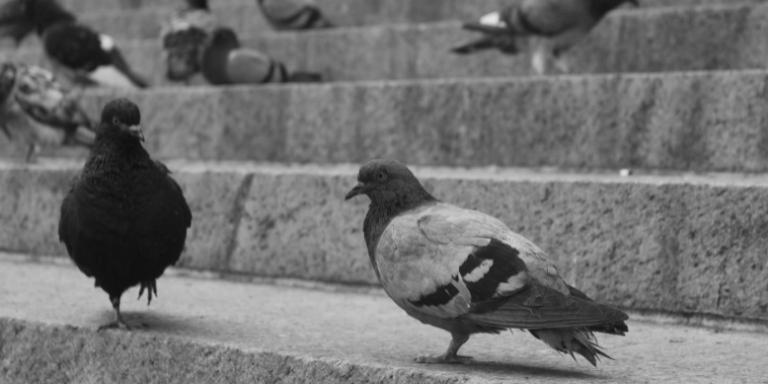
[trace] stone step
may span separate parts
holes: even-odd
[[[767,131],[768,97],[764,92],[768,79],[767,71],[714,72],[492,79],[314,85],[285,85],[227,88],[171,88],[131,94],[114,91],[95,91],[83,100],[92,116],[98,116],[102,105],[117,95],[127,96],[140,104],[148,147],[158,158],[173,158],[313,163],[362,162],[373,157],[394,157],[413,164],[471,166],[552,166],[587,169],[647,168],[707,171],[768,171]],[[22,142],[10,143],[0,135],[0,154],[21,158],[27,149]],[[85,150],[49,151],[49,155],[85,156]]]
[[[377,0],[360,0],[352,2],[348,0],[336,0],[335,2],[325,1],[321,3],[328,18],[340,27],[366,26],[388,24],[423,23],[450,20],[474,20],[484,13],[498,8],[500,4],[509,1],[487,0],[469,2],[456,0],[424,2],[389,1],[382,3]],[[82,22],[110,35],[124,38],[143,39],[156,39],[159,35],[161,26],[173,9],[166,7],[142,7],[133,11],[115,10],[84,14],[79,18]],[[243,36],[258,36],[272,30],[253,1],[222,4],[212,4],[213,11],[222,23],[235,29]],[[641,12],[650,7],[670,4],[648,3],[637,11]],[[700,2],[694,4],[719,4],[713,1]],[[739,0],[738,3],[747,4],[759,2]],[[682,6],[689,5],[676,3],[672,6]]]
[[[170,271],[158,281],[160,296],[149,308],[134,299],[134,289],[123,296],[123,309],[128,323],[146,325],[134,331],[96,331],[96,327],[111,320],[113,315],[105,293],[96,289],[75,267],[24,262],[0,261],[0,346],[0,381],[11,383],[115,382],[148,384],[225,382],[230,383],[279,382],[302,383],[530,383],[561,383],[565,381],[598,381],[606,383],[684,382],[689,383],[720,382],[757,383],[765,380],[768,334],[699,328],[631,320],[626,337],[599,336],[599,342],[615,360],[603,359],[595,369],[579,357],[577,361],[557,353],[523,331],[496,335],[474,335],[461,351],[476,358],[476,362],[464,365],[419,365],[411,360],[418,355],[442,353],[450,338],[447,333],[411,320],[380,292],[362,292],[346,287],[292,286],[288,284],[242,283],[185,276]]]
[[[680,7],[655,9],[644,12],[626,11],[614,13],[598,26],[588,38],[568,53],[572,73],[651,72],[728,69],[765,68],[768,57],[768,45],[764,31],[768,26],[768,5],[730,5],[690,8]],[[309,33],[267,33],[246,42],[250,46],[257,48],[286,63],[289,69],[318,71],[331,81],[351,81],[393,79],[469,77],[527,76],[531,74],[530,61],[527,55],[507,56],[492,52],[468,56],[455,55],[449,51],[451,47],[474,38],[473,34],[462,30],[458,21],[426,24],[381,26],[320,31]],[[164,78],[165,68],[158,41],[124,41],[121,45],[130,63],[141,73],[149,76],[156,85],[168,84]],[[31,62],[43,62],[42,53],[38,47],[28,45],[17,51],[7,50],[0,51],[0,58],[11,58]]]
[[[504,169],[414,168],[429,190],[445,201],[491,213],[538,244],[551,255],[566,279],[597,299],[629,308],[680,313],[701,313],[732,318],[768,320],[768,266],[764,255],[768,244],[768,175],[710,174],[640,175],[623,178],[616,174],[578,174],[544,170]],[[376,284],[360,232],[368,201],[363,197],[347,203],[342,198],[355,183],[356,165],[298,166],[239,163],[205,163],[169,162],[193,210],[194,220],[179,267],[270,277],[287,277],[344,283]],[[2,250],[40,255],[62,256],[66,253],[56,237],[60,203],[80,164],[58,159],[31,166],[2,163],[0,174],[0,246]]]
[[[314,0],[337,25],[369,25],[392,22],[425,22],[452,19],[473,19],[485,13],[498,9],[512,2],[509,0],[475,0],[470,2],[459,0],[420,1],[416,0],[391,0],[384,2],[377,0]],[[125,15],[129,12],[143,11],[158,12],[168,12],[183,4],[177,0],[62,0],[66,7],[86,18],[95,19],[97,14],[108,12],[120,12]],[[713,4],[752,3],[762,3],[766,0],[677,0],[673,2],[666,0],[642,0],[641,9],[653,7],[709,5]],[[225,1],[211,1],[209,6],[216,11],[230,14],[232,8],[245,9],[249,8],[256,9],[256,0],[229,0]]]

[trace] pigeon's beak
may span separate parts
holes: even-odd
[[[136,137],[142,142],[146,141],[145,140],[143,133],[143,132],[140,125],[133,125],[128,127],[128,132],[132,135]]]
[[[362,194],[366,192],[366,188],[365,184],[361,183],[359,183],[348,192],[345,197],[345,200],[348,200],[358,195]]]

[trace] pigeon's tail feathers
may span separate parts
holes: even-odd
[[[471,54],[480,51],[492,49],[497,49],[506,54],[515,54],[519,52],[518,46],[517,45],[513,38],[504,39],[500,37],[489,36],[485,36],[478,39],[453,48],[450,50],[454,53],[462,55]]]
[[[257,0],[266,20],[277,30],[303,30],[332,28],[336,26],[327,19],[320,9],[311,4],[299,5],[290,1],[281,1],[265,3],[265,0]]]
[[[613,334],[622,335],[628,330],[625,322],[628,318],[627,314],[613,307],[597,303],[588,298],[573,294],[567,295],[563,294],[558,291],[534,282],[525,289],[510,296],[496,298],[485,302],[474,304],[469,317],[474,322],[480,325],[501,328],[544,329],[569,329],[574,328]]]
[[[295,71],[288,74],[287,82],[300,83],[319,83],[324,81],[322,74],[316,72],[302,71]]]
[[[574,352],[582,356],[594,366],[596,366],[597,362],[601,356],[609,359],[613,359],[600,349],[596,339],[592,333],[588,331],[579,329],[541,329],[539,330],[530,330],[531,334],[559,352],[569,354],[573,357]]]
[[[462,25],[462,28],[469,31],[477,32],[485,34],[492,35],[511,33],[511,31],[506,27],[495,26],[483,24],[478,22],[467,22]]]
[[[98,83],[111,86],[126,88],[149,88],[149,83],[143,77],[135,73],[127,63],[117,46],[112,46],[108,51],[111,63],[111,65],[97,68],[95,72],[101,70],[104,72],[100,76],[100,81],[95,78],[93,72],[88,76]],[[128,85],[125,84],[127,81]]]

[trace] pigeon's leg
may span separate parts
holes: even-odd
[[[547,72],[547,68],[549,59],[549,54],[543,46],[539,46],[533,51],[531,59],[531,64],[533,68],[537,75],[543,75]]]
[[[156,280],[151,280],[149,281],[145,281],[140,284],[140,289],[139,294],[137,299],[140,299],[145,289],[146,289],[147,293],[147,305],[149,306],[151,303],[152,297],[158,297],[157,293]]]
[[[568,61],[565,57],[561,56],[557,56],[555,59],[554,63],[559,72],[566,74],[570,73],[570,65]]]
[[[3,121],[1,124],[0,122],[0,128],[9,140],[13,140],[12,133],[11,135],[10,131],[7,126]]]
[[[39,149],[37,143],[33,141],[33,142],[29,144],[27,152],[25,157],[25,161],[28,163],[34,163],[36,159],[36,156],[35,156]]]
[[[115,311],[116,315],[116,321],[100,326],[97,330],[112,329],[119,329],[130,330],[131,328],[123,319],[120,310],[120,296],[110,296],[110,300]]]
[[[463,333],[452,333],[452,340],[447,350],[443,355],[433,356],[419,356],[414,360],[419,363],[432,364],[438,363],[449,364],[465,363],[473,361],[473,358],[468,356],[461,356],[457,354],[461,346],[468,341],[470,335]]]

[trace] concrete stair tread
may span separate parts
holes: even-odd
[[[743,71],[712,71],[641,74],[385,81],[312,85],[275,85],[244,87],[222,87],[161,88],[135,93],[112,90],[96,90],[87,93],[82,102],[91,115],[96,117],[106,101],[117,96],[127,96],[140,105],[149,151],[160,158],[268,161],[290,163],[360,163],[372,157],[394,157],[411,164],[438,164],[458,166],[551,166],[584,169],[650,168],[707,171],[768,171],[767,134],[762,127],[768,116],[768,97],[763,90],[768,80],[767,70]],[[0,154],[22,158],[27,147],[0,138]],[[48,155],[85,156],[85,150],[48,151]]]
[[[692,8],[667,8],[644,12],[619,12],[608,17],[582,42],[568,53],[572,73],[657,72],[684,70],[701,70],[763,68],[768,60],[768,50],[759,48],[765,46],[765,33],[768,5],[721,5]],[[309,70],[321,72],[330,81],[465,77],[526,76],[532,74],[528,55],[508,56],[493,52],[468,56],[458,56],[448,50],[455,45],[473,38],[473,34],[461,29],[457,21],[424,24],[376,26],[301,33],[268,33],[247,41],[247,45],[256,48],[285,63],[290,70]],[[153,84],[167,84],[163,77],[164,65],[158,40],[121,43],[128,62],[135,64],[137,72],[153,76]],[[32,62],[43,62],[42,52],[33,46],[16,51],[3,51],[0,56]]]
[[[768,175],[713,174],[699,175],[683,173],[622,177],[615,173],[571,173],[547,170],[474,168],[460,171],[450,167],[413,167],[427,189],[442,200],[492,214],[542,247],[566,278],[597,299],[620,306],[678,313],[705,313],[729,318],[768,321],[768,291],[764,250],[768,245]],[[356,165],[296,165],[173,161],[168,163],[191,205],[194,219],[179,266],[191,269],[239,273],[252,276],[285,277],[355,284],[376,284],[360,231],[368,203],[365,197],[344,202],[343,196],[355,183]],[[60,204],[80,166],[79,162],[53,159],[31,166],[4,162],[0,167],[0,185],[5,192],[0,198],[0,242],[7,251],[60,257],[66,253],[56,236]]]
[[[419,354],[441,353],[448,343],[448,334],[410,319],[381,293],[361,293],[349,288],[329,289],[267,284],[250,284],[181,276],[171,271],[158,281],[160,296],[148,309],[144,301],[134,301],[135,289],[129,290],[121,300],[129,322],[148,324],[148,328],[129,332],[119,331],[95,332],[97,326],[111,320],[113,314],[105,294],[99,290],[73,266],[15,261],[6,257],[1,260],[0,331],[4,358],[2,371],[18,381],[57,382],[83,379],[83,375],[103,380],[125,375],[121,382],[201,382],[212,379],[236,382],[271,377],[290,378],[292,382],[338,382],[341,376],[352,382],[454,383],[469,381],[473,383],[526,382],[558,383],[570,379],[613,383],[672,382],[757,382],[764,379],[768,334],[719,331],[630,321],[627,337],[600,336],[600,344],[617,360],[605,360],[596,368],[557,353],[523,332],[495,336],[475,335],[461,352],[475,357],[479,363],[465,366],[423,366],[410,361]],[[56,353],[32,352],[48,349]]]

